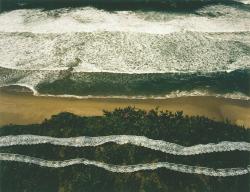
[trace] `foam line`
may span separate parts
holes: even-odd
[[[113,143],[121,145],[130,144],[147,148],[154,150],[163,152],[168,154],[179,155],[192,155],[210,153],[217,152],[236,151],[250,151],[250,143],[244,142],[234,142],[224,141],[216,144],[212,143],[206,144],[201,144],[188,147],[183,146],[173,143],[168,142],[161,140],[154,140],[143,136],[125,135],[115,135],[94,137],[80,136],[82,137],[60,138],[50,137],[46,136],[28,135],[19,135],[15,136],[9,135],[11,136],[4,136],[0,137],[0,147],[3,147],[19,145],[49,144],[62,146],[81,147],[91,146],[93,147],[105,144],[106,143]]]
[[[244,175],[250,173],[250,165],[246,168],[234,168],[216,169],[204,167],[194,166],[164,162],[152,163],[145,164],[127,165],[114,165],[96,161],[91,161],[83,158],[71,159],[63,161],[51,161],[18,154],[0,153],[0,161],[11,161],[27,163],[38,165],[42,167],[60,168],[79,164],[96,166],[97,167],[102,168],[106,170],[111,172],[124,173],[130,173],[145,170],[155,170],[161,168],[165,168],[174,171],[192,174],[200,174],[208,176],[226,177],[231,176]]]
[[[37,89],[33,86],[28,84],[17,83],[13,83],[13,84],[0,85],[0,88],[2,88],[14,85],[28,88],[31,92],[32,91],[34,96],[47,97],[67,98],[82,99],[131,99],[136,100],[151,99],[155,99],[157,100],[173,98],[185,97],[206,96],[213,97],[230,99],[239,100],[246,100],[246,101],[250,100],[250,97],[240,92],[221,94],[214,93],[210,93],[207,91],[202,90],[182,91],[178,91],[180,90],[169,92],[171,93],[162,96],[160,95],[129,95],[131,96],[125,95],[80,95],[60,94],[43,94],[39,93]]]
[[[239,92],[222,94],[210,93],[206,91],[195,90],[191,91],[182,91],[176,90],[178,91],[173,91],[163,96],[159,95],[134,95],[130,96],[126,95],[109,95],[105,96],[99,95],[76,95],[62,94],[58,95],[48,94],[41,94],[37,92],[39,91],[34,92],[35,97],[36,96],[45,97],[56,97],[65,98],[84,99],[132,99],[136,100],[151,99],[167,99],[172,98],[189,97],[202,96],[213,97],[230,99],[239,100],[246,100],[246,101],[250,100],[250,97],[244,94]]]

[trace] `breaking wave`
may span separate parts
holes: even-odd
[[[249,174],[250,170],[250,165],[246,168],[234,168],[216,169],[204,167],[194,166],[164,162],[152,163],[145,164],[127,165],[114,165],[96,161],[92,161],[82,158],[73,159],[62,161],[51,161],[18,154],[0,153],[0,161],[12,161],[25,163],[29,163],[41,166],[42,167],[48,167],[57,168],[70,166],[80,164],[86,165],[90,165],[105,169],[106,170],[111,172],[124,173],[130,173],[145,170],[155,170],[160,168],[164,168],[170,170],[184,173],[195,174],[200,174],[208,176],[224,177],[242,175]]]
[[[0,15],[0,32],[21,32],[44,33],[92,32],[99,31],[107,31],[134,32],[156,34],[166,34],[174,32],[179,32],[183,30],[201,32],[231,32],[250,31],[250,25],[248,21],[250,15],[249,8],[242,9],[238,6],[220,5],[208,5],[196,11],[187,13],[170,12],[164,11],[159,12],[155,11],[106,11],[102,9],[98,9],[91,7],[65,8],[48,10],[40,9],[22,9],[5,12]]]
[[[192,155],[210,153],[215,152],[236,151],[234,150],[241,151],[250,151],[250,144],[246,142],[234,142],[224,141],[217,144],[212,143],[208,144],[201,144],[193,146],[186,147],[173,143],[165,142],[167,141],[149,139],[149,138],[143,136],[123,135],[116,135],[93,137],[88,137],[86,136],[70,138],[58,138],[45,136],[29,135],[20,135],[14,136],[4,136],[0,137],[0,147],[12,146],[17,145],[26,145],[45,144],[49,144],[63,146],[81,147],[90,146],[97,146],[102,145],[106,143],[115,143],[121,145],[130,144],[147,148],[159,151],[170,154],[177,155]]]
[[[1,54],[0,67],[12,70],[20,70],[20,72],[12,71],[18,73],[27,72],[31,75],[34,74],[34,79],[52,73],[57,74],[63,71],[79,73],[80,72],[98,72],[121,73],[137,74],[148,73],[193,73],[198,72],[207,73],[225,71],[243,70],[250,68],[250,32],[236,33],[218,33],[184,32],[173,33],[168,35],[150,34],[143,34],[123,32],[105,32],[82,33],[48,34],[20,33],[12,33],[0,32],[0,56]]]
[[[187,96],[210,96],[249,100],[250,95],[249,88],[249,74],[245,73],[234,76],[227,75],[220,78],[204,79],[202,75],[225,72],[229,74],[239,70],[250,70],[250,25],[248,21],[250,17],[249,5],[229,3],[224,2],[220,4],[208,4],[189,12],[144,10],[110,11],[89,7],[83,7],[52,9],[19,9],[0,13],[0,87],[13,85],[28,86],[36,96],[50,96],[84,98],[123,98],[140,99],[155,98],[160,99]],[[178,75],[179,81],[175,78],[164,77],[164,73],[173,74],[189,74],[195,78],[187,81],[185,76]],[[218,83],[225,77],[226,81],[222,84]]]

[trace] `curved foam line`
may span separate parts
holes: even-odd
[[[27,84],[19,83],[11,83],[13,84],[9,84],[1,85],[0,88],[3,88],[11,86],[17,86],[24,87],[30,90],[33,94],[33,95],[37,96],[35,95],[39,95],[38,91],[32,86]]]
[[[223,98],[237,100],[243,100],[247,101],[250,100],[250,97],[241,93],[229,94],[216,94],[201,91],[197,90],[195,90],[190,92],[186,91],[174,91],[170,93],[163,96],[159,95],[149,95],[151,96],[143,95],[136,95],[132,96],[124,95],[112,95],[108,96],[96,95],[77,95],[61,94],[57,95],[49,94],[43,94],[36,92],[38,93],[34,94],[35,96],[46,97],[56,97],[65,98],[84,99],[132,99],[136,100],[147,99],[166,99],[173,98],[186,97],[205,96],[210,97]]]
[[[38,165],[42,167],[60,168],[79,164],[96,166],[97,167],[102,168],[106,170],[111,172],[124,173],[130,173],[145,170],[155,170],[161,168],[165,168],[174,171],[193,174],[200,174],[208,176],[213,176],[224,177],[242,175],[248,174],[250,171],[250,165],[246,168],[234,168],[216,169],[204,167],[194,166],[179,164],[165,162],[151,163],[146,164],[126,165],[114,165],[96,161],[92,161],[82,158],[72,159],[61,161],[54,161],[46,160],[18,154],[0,153],[0,161],[11,161],[27,163]]]
[[[106,143],[115,143],[121,145],[126,144],[130,144],[143,147],[162,152],[175,155],[193,155],[209,153],[215,152],[236,151],[236,150],[241,151],[250,151],[250,143],[244,142],[232,142],[224,141],[217,144],[212,143],[206,144],[202,144],[186,147],[173,143],[168,142],[161,140],[154,140],[143,136],[125,135],[115,135],[94,137],[80,136],[82,137],[60,138],[50,137],[46,136],[28,135],[19,135],[15,136],[9,135],[11,136],[4,136],[0,137],[0,147],[4,147],[18,145],[26,145],[45,144],[49,144],[63,146],[79,147],[94,146],[92,147],[102,145]]]

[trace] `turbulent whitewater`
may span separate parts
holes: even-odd
[[[16,33],[12,33],[0,32],[0,55],[1,53],[0,67],[15,70],[21,70],[28,76],[30,71],[34,74],[40,73],[43,77],[52,71],[58,75],[62,71],[68,70],[73,73],[80,72],[100,72],[123,73],[154,73],[201,72],[232,71],[238,69],[248,69],[250,66],[250,58],[249,54],[250,46],[250,32],[234,33],[225,34],[193,32],[180,32],[167,35],[157,35],[122,32],[105,32],[83,33],[50,34]]]
[[[201,144],[193,146],[186,147],[173,143],[165,142],[167,141],[149,139],[149,138],[143,136],[123,135],[116,135],[93,137],[87,137],[87,136],[68,138],[58,138],[45,136],[31,135],[18,135],[14,136],[10,135],[11,136],[0,136],[0,147],[12,146],[17,145],[24,145],[47,144],[58,145],[63,146],[82,147],[91,146],[93,147],[105,144],[106,143],[114,143],[122,145],[126,144],[130,144],[147,148],[159,151],[170,154],[177,155],[192,155],[210,153],[215,152],[236,151],[234,150],[241,151],[250,151],[250,144],[246,142],[234,142],[224,141],[217,144],[212,143],[208,144]]]
[[[90,165],[105,169],[106,170],[111,172],[124,173],[128,173],[140,171],[145,170],[153,170],[161,168],[165,168],[171,170],[184,173],[195,174],[200,174],[209,176],[224,177],[241,175],[250,174],[250,166],[243,168],[234,168],[216,169],[204,167],[194,166],[164,162],[152,163],[145,164],[127,165],[114,165],[108,164],[101,162],[95,161],[91,161],[83,158],[73,159],[62,161],[51,161],[22,155],[16,154],[4,153],[0,153],[0,161],[11,161],[27,163],[38,165],[42,167],[48,167],[57,168],[70,166],[80,164],[86,165]]]
[[[63,8],[53,9],[19,9],[2,12],[0,16],[0,86],[19,85],[30,87],[36,94],[40,93],[44,95],[72,95],[94,97],[98,96],[121,97],[132,96],[136,98],[144,97],[165,97],[174,96],[176,92],[186,93],[188,96],[195,92],[201,95],[208,95],[249,99],[249,89],[240,85],[249,83],[250,57],[250,5],[244,1],[244,3],[218,4],[207,5],[188,12],[173,11],[141,10],[111,11],[90,7]],[[235,87],[229,88],[223,86],[233,84],[228,81],[221,86],[215,87],[222,79],[212,80],[210,84],[200,83],[203,77],[225,73],[231,73],[235,71],[244,71],[245,75],[240,74],[232,78],[229,74],[228,78],[240,83]],[[188,74],[196,78],[190,82],[180,82],[187,77],[178,76],[178,81],[173,76],[180,74]],[[103,88],[117,87],[124,87],[124,92],[108,90]],[[145,87],[157,87],[149,92],[137,91]],[[172,89],[154,86],[152,82],[156,84],[168,84]],[[69,90],[73,86],[83,92]],[[165,74],[164,78],[158,78],[160,74]],[[116,86],[108,83],[119,82]],[[156,75],[152,78],[147,78],[152,74]],[[63,90],[58,90],[63,83]],[[183,88],[182,84],[191,85]],[[139,73],[141,77],[134,77]],[[127,75],[125,78],[121,74]],[[161,90],[160,94],[157,90]]]
[[[89,7],[79,8],[47,10],[35,9],[26,9],[16,10],[0,14],[0,40],[1,67],[22,70],[63,70],[71,68],[74,72],[102,72],[125,73],[191,72],[200,71],[204,72],[219,71],[227,71],[249,67],[250,24],[248,21],[250,17],[250,11],[244,9],[222,5],[212,5],[200,9],[193,13],[184,14],[171,12],[144,11],[122,11],[110,12]]]
[[[15,10],[1,14],[0,19],[0,31],[7,32],[21,32],[44,33],[58,33],[81,32],[109,31],[132,32],[159,34],[166,34],[174,32],[178,32],[182,30],[204,32],[232,32],[249,31],[250,25],[248,21],[249,15],[249,10],[240,9],[239,7],[235,7],[223,5],[211,5],[198,10],[193,13],[185,14],[180,14],[172,12],[142,11],[117,11],[111,12],[89,7],[79,8],[64,8],[45,11],[41,9],[25,9]],[[207,17],[213,14],[220,16],[218,17]]]

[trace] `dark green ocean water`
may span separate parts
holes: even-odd
[[[208,94],[216,94],[220,95],[227,94],[237,97],[238,96],[233,94],[240,93],[250,96],[250,72],[247,70],[237,70],[239,71],[228,72],[223,72],[204,74],[195,73],[191,74],[165,73],[161,74],[126,74],[104,73],[76,73],[50,83],[42,83],[37,86],[37,90],[41,93],[46,94],[53,94],[64,95],[62,94],[79,95],[108,96],[112,95],[117,96],[121,95],[134,96],[143,96],[147,97],[151,96],[168,97],[182,96],[186,96],[189,94],[197,95]],[[238,97],[241,98],[241,95],[239,94]]]

